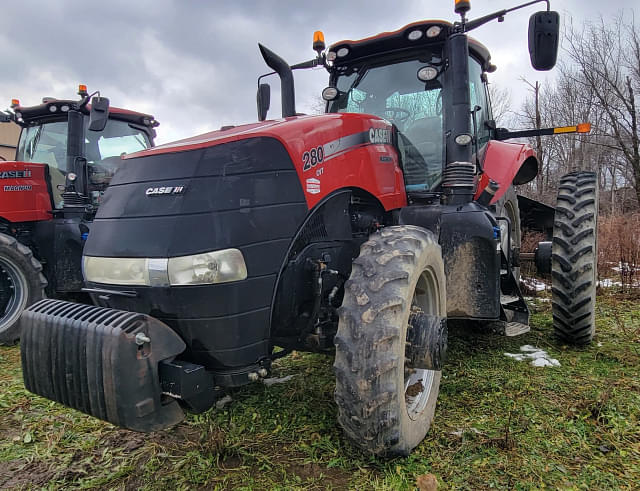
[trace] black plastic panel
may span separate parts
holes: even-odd
[[[149,287],[121,288],[138,294],[134,298],[115,295],[93,295],[95,300],[109,307],[146,313],[160,319],[178,332],[188,345],[181,359],[202,364],[210,369],[221,370],[251,365],[270,355],[270,313],[276,279],[292,240],[307,215],[307,204],[292,161],[281,143],[272,138],[253,138],[202,149],[132,159],[116,175],[106,193],[91,230],[84,254],[92,256],[115,257],[172,257],[236,247],[243,252],[249,277],[243,281],[219,284],[169,288]],[[184,192],[176,194],[146,195],[147,188],[184,186]],[[120,289],[109,285],[88,284],[92,288]]]

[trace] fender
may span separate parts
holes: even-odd
[[[530,144],[510,143],[494,140],[490,140],[485,148],[483,159],[483,166],[484,172],[480,179],[474,199],[478,198],[491,179],[501,185],[490,203],[495,204],[507,191],[512,184],[519,185],[528,183],[536,177],[539,167],[538,159]]]
[[[336,287],[336,291],[342,287],[343,283],[349,276],[353,259],[358,255],[361,243],[367,240],[370,232],[367,221],[383,223],[385,216],[384,206],[377,198],[361,188],[342,188],[324,197],[309,213],[292,239],[280,270],[273,293],[270,318],[271,338],[279,340],[279,346],[295,349],[297,343],[296,339],[309,323],[316,320],[318,312],[311,309],[315,296],[310,280],[311,275],[308,263],[325,257],[327,269],[339,272],[340,280],[334,274],[324,277],[322,297],[326,298],[329,292]]]
[[[0,167],[0,216],[6,220],[13,223],[37,221],[43,221],[52,219],[52,205],[48,182],[48,168],[47,164],[20,162],[1,162]]]

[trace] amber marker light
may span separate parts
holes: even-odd
[[[11,102],[11,108],[19,107],[20,105],[20,101],[17,99],[12,99]]]
[[[78,89],[78,95],[82,96],[83,97],[88,95],[87,86],[84,84],[79,84]]]
[[[591,123],[581,123],[577,125],[577,132],[580,133],[589,133],[591,130]]]

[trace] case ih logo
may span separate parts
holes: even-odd
[[[6,171],[0,172],[0,179],[7,179],[24,178],[28,178],[32,177],[32,172],[29,170],[15,170],[11,171]]]
[[[183,194],[185,190],[185,186],[177,186],[173,187],[169,186],[167,187],[151,187],[146,190],[145,195],[149,196],[170,195]]]
[[[382,128],[371,128],[369,131],[369,139],[371,143],[376,144],[390,144],[392,140],[391,137],[391,130]]]

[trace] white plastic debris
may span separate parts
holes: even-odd
[[[292,379],[294,375],[290,375],[283,377],[279,378],[275,377],[271,378],[263,379],[263,383],[267,386],[272,386],[272,385],[285,383]]]
[[[545,350],[529,345],[520,346],[521,353],[504,353],[504,355],[517,361],[531,360],[531,365],[537,367],[547,367],[560,366],[560,362],[556,359],[551,357]]]

